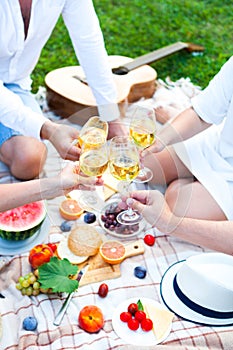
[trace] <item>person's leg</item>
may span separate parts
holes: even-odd
[[[176,154],[172,147],[168,146],[162,151],[158,153],[152,154],[147,157],[143,160],[143,164],[151,169],[153,173],[153,177],[150,184],[163,185],[169,184],[171,182],[179,178],[189,178],[194,179],[192,174],[183,163]]]
[[[28,180],[33,178],[38,177],[44,165],[46,159],[47,153],[47,149],[44,143],[34,138],[21,135],[16,131],[12,129],[6,127],[0,123],[0,160],[7,165],[10,169],[12,175],[21,180]],[[19,86],[12,84],[5,86],[13,92],[17,94],[28,107],[32,108],[35,112],[41,113],[40,107],[30,92],[22,90]]]
[[[6,164],[9,168],[12,175],[17,178],[21,180],[29,180],[38,177],[43,168],[46,159],[47,153],[47,149],[45,145],[41,142],[34,138],[18,135],[17,136],[13,136],[4,142],[0,148],[0,160]]]
[[[174,214],[180,217],[186,217],[198,219],[209,220],[219,220],[219,221],[227,219],[224,213],[210,194],[206,189],[200,182],[196,181],[193,182],[191,179],[180,179],[172,182],[168,187],[166,191],[165,196],[167,202],[170,208]]]

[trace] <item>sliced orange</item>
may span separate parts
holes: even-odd
[[[121,242],[112,240],[109,240],[101,244],[99,251],[104,261],[110,264],[117,264],[121,263],[124,259],[126,250],[124,245]]]
[[[69,199],[65,199],[60,205],[59,210],[61,216],[66,220],[75,220],[79,218],[82,214],[84,211],[79,205],[79,204],[76,200],[68,198]]]

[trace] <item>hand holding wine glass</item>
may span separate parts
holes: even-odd
[[[92,177],[101,177],[108,167],[108,151],[106,143],[101,144],[101,138],[95,137],[95,146],[93,146],[93,135],[89,135],[89,139],[87,136],[81,148],[81,152],[79,162],[81,172],[86,175]],[[98,203],[100,199],[95,191],[88,193],[85,191],[80,199],[80,205],[84,208],[90,207],[95,209],[98,207]]]
[[[108,123],[104,121],[103,121],[97,116],[93,116],[84,124],[80,132],[78,140],[79,145],[81,148],[84,143],[89,145],[91,147],[95,147],[97,146],[105,143],[107,139],[108,131]]]
[[[130,136],[138,148],[142,150],[152,145],[155,141],[156,123],[155,113],[153,108],[137,106],[131,119],[130,126]],[[141,162],[141,168],[138,175],[134,180],[134,182],[142,183],[150,181],[152,179],[153,175],[152,171],[148,168],[143,166]]]
[[[134,144],[129,137],[122,136],[118,136],[113,138],[110,142],[109,159],[109,166],[110,172],[114,178],[120,181],[119,192],[127,196],[129,186],[132,180],[138,175],[139,171],[139,156],[137,148]],[[130,205],[130,201],[127,201],[128,209],[118,214],[117,219],[118,222],[125,225],[129,225],[137,223],[141,221],[142,217],[138,212],[132,210]]]

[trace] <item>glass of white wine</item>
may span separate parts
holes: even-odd
[[[150,146],[155,142],[156,124],[156,119],[154,109],[152,108],[141,106],[137,106],[131,118],[129,130],[130,136],[138,148],[142,150]],[[134,182],[142,183],[147,182],[151,180],[153,176],[153,172],[148,168],[143,166],[142,161],[140,164],[140,170],[138,176],[134,180]]]
[[[95,147],[106,142],[108,133],[108,123],[102,120],[97,116],[93,116],[84,124],[80,132],[78,140],[78,143],[81,148],[84,143],[87,144],[88,142],[89,146],[91,146]]]
[[[139,154],[137,148],[130,138],[126,136],[117,136],[111,139],[109,149],[109,167],[111,175],[115,178],[120,181],[119,191],[124,195],[128,196],[128,192],[129,186],[132,180],[138,175],[139,171]],[[136,211],[134,211],[130,205],[130,198],[127,199],[128,209],[123,211],[119,213],[116,219],[120,223],[126,225],[130,225],[138,223],[142,220],[142,216]]]
[[[92,142],[93,138],[91,137],[94,135],[89,135],[89,137],[86,137],[85,142],[82,146],[79,160],[79,164],[81,172],[86,175],[92,177],[101,177],[108,167],[108,150],[107,143],[101,143],[101,137],[95,137],[96,144],[94,147]],[[100,199],[96,190],[91,191],[83,191],[82,196],[80,200],[80,204],[83,209],[90,208],[99,209],[98,207],[100,203]]]

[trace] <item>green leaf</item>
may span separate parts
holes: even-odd
[[[138,309],[138,310],[143,311],[144,311],[144,308],[142,303],[140,299],[137,301]]]
[[[52,289],[53,293],[60,292],[65,292],[70,293],[76,290],[79,284],[77,280],[73,280],[69,278],[70,275],[74,275],[78,272],[78,267],[70,263],[68,259],[59,259],[56,257],[52,257],[49,262],[42,265],[38,268],[39,272],[39,277],[38,281],[41,283],[41,288],[46,289]]]

